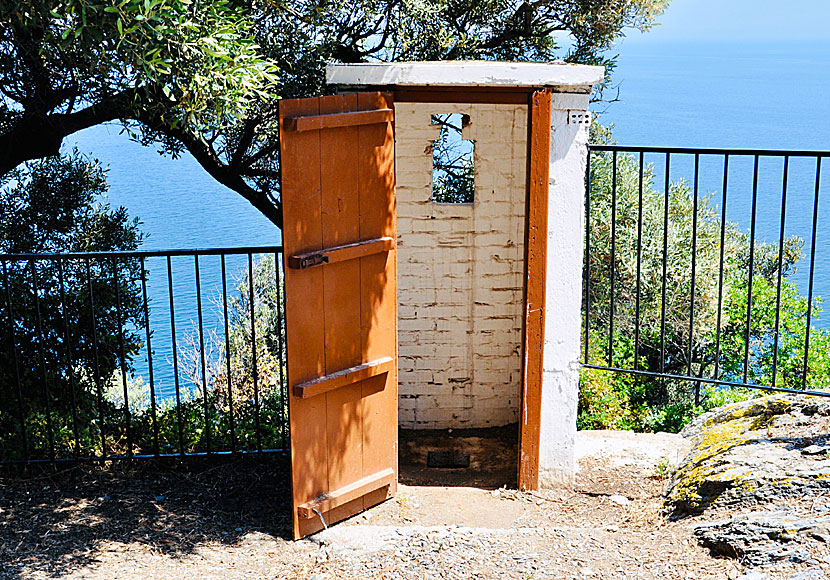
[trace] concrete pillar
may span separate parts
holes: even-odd
[[[588,129],[591,117],[588,111],[589,94],[558,93],[553,95],[553,118],[551,132],[550,173],[550,202],[548,206],[548,239],[547,294],[545,318],[544,368],[542,382],[542,419],[539,456],[539,481],[541,488],[572,484],[576,465],[574,450],[576,434],[576,410],[579,393],[579,371],[582,292],[583,240],[585,229],[585,168],[588,152]]]
[[[576,466],[574,453],[579,377],[583,256],[585,179],[587,158],[588,128],[591,117],[588,111],[589,94],[555,93],[552,102],[553,113],[551,141],[545,332],[539,470],[541,488],[572,484]]]

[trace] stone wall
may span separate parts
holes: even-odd
[[[520,405],[521,374],[527,139],[527,109],[526,105],[396,103],[395,107],[398,247],[399,335],[399,419],[401,427],[423,429],[490,427],[517,422]],[[471,204],[437,204],[432,202],[432,142],[439,137],[439,127],[430,123],[432,113],[463,113],[471,120],[462,137],[475,141],[475,202]]]

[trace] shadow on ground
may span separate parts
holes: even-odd
[[[14,579],[36,572],[54,577],[94,562],[97,554],[111,543],[141,543],[172,557],[188,554],[201,542],[235,544],[244,534],[255,531],[283,538],[290,537],[290,472],[287,458],[282,455],[201,461],[153,462],[139,465],[77,466],[63,471],[19,474],[0,474],[0,579]]]

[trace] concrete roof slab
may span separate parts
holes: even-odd
[[[589,86],[599,83],[604,77],[604,66],[575,65],[557,62],[434,61],[426,62],[371,63],[347,64],[329,64],[326,68],[327,83],[331,85],[350,86],[423,86],[454,87],[498,87]]]

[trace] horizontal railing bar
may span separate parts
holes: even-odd
[[[67,259],[110,258],[136,258],[180,256],[232,255],[254,253],[280,253],[284,250],[280,244],[270,246],[260,246],[225,248],[185,249],[152,250],[117,252],[78,252],[56,253],[20,254],[0,254],[0,260],[8,261],[19,260],[44,260]]]
[[[283,453],[287,453],[288,449],[264,449],[260,450],[252,449],[254,450],[234,451],[223,451],[179,453],[147,454],[135,454],[131,456],[123,455],[100,457],[102,456],[93,456],[74,458],[37,459],[4,461],[0,462],[0,467],[15,465],[46,464],[56,464],[100,462],[143,459],[170,459],[194,457],[230,456],[253,455]]]
[[[788,393],[803,395],[810,395],[824,397],[830,397],[830,391],[816,391],[775,387],[739,382],[735,382],[712,379],[701,377],[694,377],[665,373],[661,373],[639,370],[610,367],[588,364],[581,364],[581,368],[645,376],[655,378],[679,380],[712,384],[722,386],[737,387]]]
[[[589,144],[589,150],[593,152],[623,152],[630,153],[683,154],[746,156],[763,156],[782,157],[786,156],[797,157],[830,157],[830,151],[788,150],[755,149],[719,148],[666,147],[639,146],[611,145]]]

